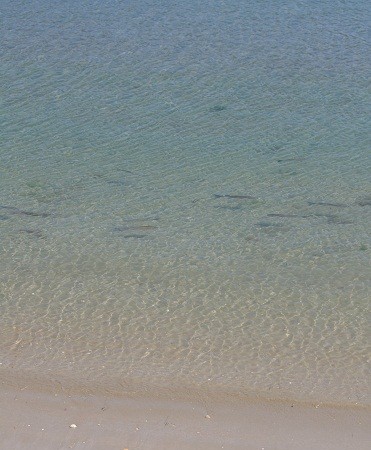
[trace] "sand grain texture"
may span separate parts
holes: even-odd
[[[261,403],[256,401],[243,405],[222,404],[211,400],[206,413],[205,406],[195,401],[183,402],[145,399],[127,399],[55,395],[5,387],[0,389],[0,449],[5,450],[56,450],[60,449],[129,450],[145,449],[164,450],[255,449],[282,449],[367,450],[371,437],[370,427],[371,411],[364,408],[340,408],[272,402]],[[76,424],[76,428],[70,428],[70,424]]]

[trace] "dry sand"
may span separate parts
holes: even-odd
[[[337,407],[278,402],[260,402],[254,401],[236,404],[209,398],[202,404],[196,401],[179,401],[139,398],[122,398],[57,394],[32,390],[28,387],[16,388],[3,384],[0,390],[0,450],[52,450],[63,449],[126,450],[148,449],[165,450],[252,449],[261,450],[340,449],[359,450],[370,448],[371,436],[371,410],[363,407]]]

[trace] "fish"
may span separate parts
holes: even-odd
[[[312,212],[314,213],[302,214],[281,213],[271,213],[267,214],[267,217],[292,218],[307,218],[320,217],[331,218],[336,217],[332,214],[328,213],[322,213]]]
[[[225,206],[219,205],[221,206],[214,206],[215,209],[221,209],[230,211],[234,211],[241,210],[241,206],[240,205],[236,206]]]
[[[127,218],[122,220],[125,222],[138,222],[155,221],[159,221],[160,219],[160,217],[145,217],[143,218]]]
[[[269,217],[273,217],[290,218],[294,217],[293,218],[297,217],[301,218],[303,217],[302,215],[285,213],[270,213],[266,215]]]
[[[250,195],[246,195],[230,194],[214,194],[215,199],[216,198],[220,198],[237,199],[247,199],[256,200],[256,197],[254,197]]]
[[[119,186],[124,186],[126,183],[124,181],[118,180],[110,180],[106,182],[109,184]]]
[[[122,232],[120,231],[138,230],[138,231],[153,230],[158,228],[157,226],[149,225],[134,225],[132,226],[116,227],[115,226],[114,231]]]
[[[218,112],[226,110],[228,108],[224,105],[216,105],[214,106],[209,109],[211,113],[212,112]]]
[[[20,229],[19,232],[24,233],[31,235],[32,235],[39,238],[44,237],[43,232],[41,230],[35,229]]]
[[[341,203],[337,203],[319,202],[314,202],[308,201],[308,204],[312,206],[322,206],[337,207],[341,208],[348,207],[348,205]]]
[[[261,221],[255,224],[261,228],[267,228],[269,227],[280,228],[285,226],[283,224],[270,222]]]
[[[328,217],[328,218],[327,222],[330,224],[335,224],[342,225],[349,224],[353,224],[354,222],[350,220],[343,218],[335,216],[331,216],[333,217]]]
[[[269,235],[274,235],[278,233],[286,232],[290,230],[291,229],[284,224],[271,222],[261,221],[256,223],[255,222],[255,226],[259,227],[261,232],[262,232]]]
[[[133,172],[129,170],[118,168],[119,169],[115,169],[118,171],[128,173],[134,175],[134,172]]]
[[[14,214],[23,215],[37,217],[41,217],[45,218],[50,216],[50,214],[48,213],[40,213],[28,211],[19,210]]]
[[[337,217],[333,214],[327,213],[322,213],[314,212],[312,213],[302,215],[303,218],[320,217],[331,218]]]
[[[22,215],[36,217],[41,217],[46,218],[44,217],[48,217],[52,214],[46,213],[36,212],[21,210],[15,207],[10,206],[0,205],[0,208],[3,209],[7,210],[9,214],[18,215]]]

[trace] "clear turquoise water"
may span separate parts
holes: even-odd
[[[171,392],[185,386],[237,392],[241,394],[341,402],[371,402],[367,388],[369,352],[367,332],[370,288],[370,165],[367,88],[369,44],[366,37],[367,1],[193,1],[17,1],[3,0],[1,49],[0,246],[0,357],[2,370],[67,379],[118,389],[139,382],[149,390],[161,387]]]

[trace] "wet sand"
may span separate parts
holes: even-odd
[[[4,450],[43,450],[72,449],[119,450],[154,449],[158,450],[183,449],[201,450],[216,449],[265,449],[311,449],[338,449],[360,450],[368,448],[371,437],[371,409],[362,407],[343,407],[264,401],[236,402],[220,401],[216,398],[208,398],[206,402],[169,400],[142,398],[120,398],[88,395],[84,396],[45,392],[33,390],[29,386],[19,387],[10,386],[3,382],[0,391],[0,448]]]

